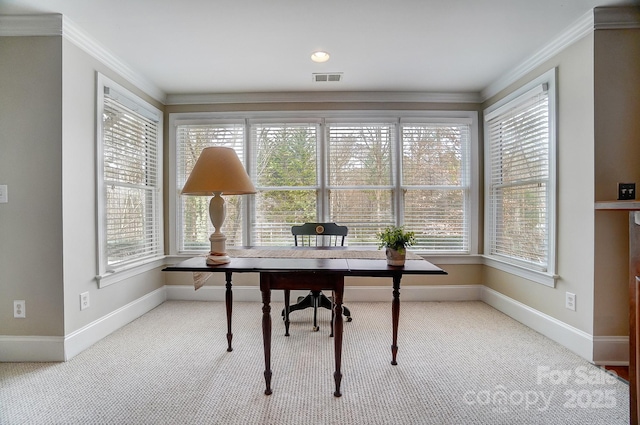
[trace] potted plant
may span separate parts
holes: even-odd
[[[385,246],[386,252],[387,264],[393,266],[404,266],[406,255],[406,248],[414,244],[415,242],[415,233],[413,232],[405,231],[403,226],[392,226],[385,228],[382,232],[375,234],[379,240],[379,249]]]

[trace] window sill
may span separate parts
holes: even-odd
[[[132,277],[166,265],[165,255],[160,257],[157,257],[119,269],[96,276],[96,280],[98,281],[98,287],[103,288],[113,284]]]
[[[554,274],[550,274],[546,272],[538,271],[530,269],[504,261],[502,261],[492,257],[484,256],[484,263],[485,265],[535,282],[555,289],[556,280],[560,277]]]
[[[465,254],[435,254],[419,253],[415,253],[420,256],[425,259],[425,260],[437,265],[450,264],[454,265],[458,264],[463,265],[480,264],[484,264],[484,259],[481,255]]]

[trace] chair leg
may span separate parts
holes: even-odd
[[[291,312],[304,309],[309,308],[314,306],[314,302],[312,293],[310,293],[305,297],[299,297],[296,304],[290,306],[289,312],[292,313]],[[282,314],[283,318],[285,316],[285,312],[283,308]]]
[[[320,307],[325,308],[330,310],[332,314],[331,325],[331,336],[333,336],[333,324],[335,319],[333,305],[333,297],[328,297],[320,291],[311,291],[306,297],[298,297],[297,303],[293,305],[289,305],[290,297],[290,291],[285,290],[285,307],[282,311],[281,314],[285,323],[285,336],[289,336],[289,314],[294,311],[310,308],[314,308],[314,314],[313,331],[318,331],[319,327],[317,323],[317,309]],[[350,310],[343,305],[342,310],[347,322],[352,321]]]
[[[325,293],[321,293],[319,299],[320,297],[320,306],[326,309],[331,309],[332,307],[333,302],[332,301],[332,297],[330,298],[323,294]]]
[[[342,308],[343,314],[346,318],[347,323],[348,322],[351,322],[352,320],[351,314],[349,309],[343,305]]]
[[[333,298],[326,297],[325,295],[321,293],[320,296],[320,305],[324,308],[332,310]],[[346,318],[347,323],[352,321],[352,319],[351,314],[349,309],[343,305],[342,310],[343,314]]]
[[[320,304],[320,297],[321,293],[316,291],[312,291],[313,297],[313,306],[314,310],[313,325],[313,331],[315,332],[319,331],[319,327],[317,324],[317,311]]]

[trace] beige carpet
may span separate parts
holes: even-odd
[[[258,303],[235,303],[234,308],[234,352],[226,352],[226,327],[223,303],[169,301],[65,363],[0,363],[0,424],[458,424],[628,424],[628,385],[585,361],[564,348],[480,302],[403,303],[401,307],[398,366],[391,366],[391,309],[389,303],[348,303],[354,322],[345,323],[342,398],[333,397],[333,341],[328,336],[329,311],[321,310],[320,332],[311,332],[311,309],[292,313],[291,337],[283,337],[284,326],[280,318],[280,305],[273,305],[272,396],[264,396],[261,307]]]

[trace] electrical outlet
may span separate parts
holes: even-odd
[[[24,300],[14,300],[14,318],[26,318],[26,304]]]
[[[80,310],[83,310],[89,308],[90,306],[89,292],[85,292],[80,294]]]
[[[8,203],[8,189],[7,185],[0,185],[0,203]]]
[[[576,295],[572,293],[568,292],[566,292],[566,301],[565,306],[566,308],[571,310],[576,311]]]
[[[636,196],[635,189],[635,183],[618,183],[618,200],[634,200]]]

